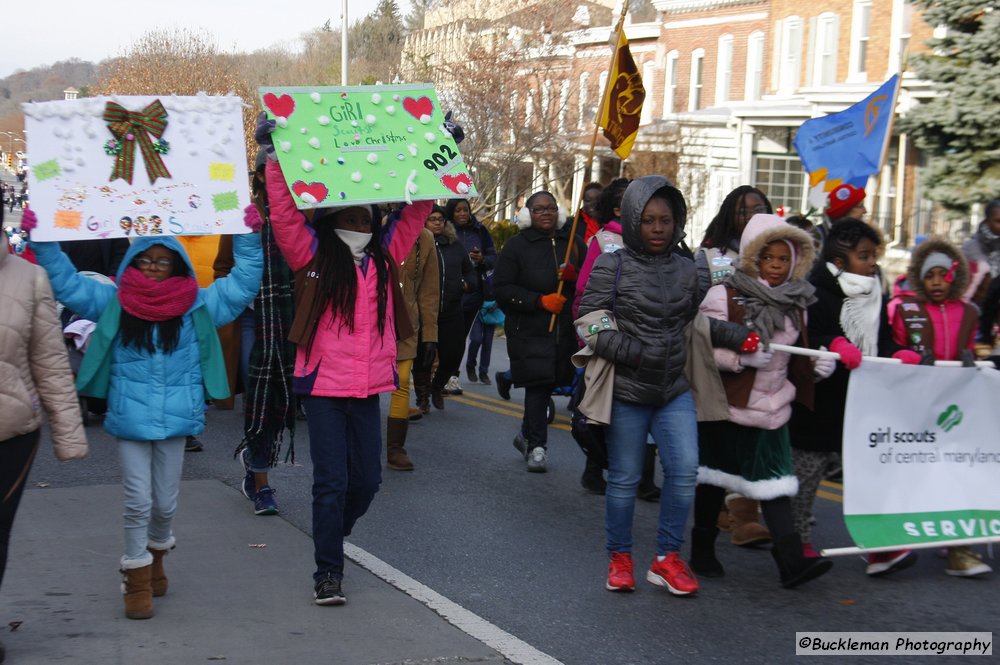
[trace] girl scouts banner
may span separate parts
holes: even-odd
[[[808,120],[801,125],[794,140],[794,146],[810,178],[809,202],[820,209],[826,205],[828,193],[841,184],[850,184],[863,190],[869,177],[879,172],[885,148],[890,137],[900,78],[897,73],[868,97],[840,112]]]
[[[959,368],[869,363],[852,371],[846,401],[843,447],[845,523],[853,539],[860,548],[932,545],[936,542],[1000,537],[1000,412],[995,403],[1000,391],[1000,372],[991,368]]]
[[[393,201],[476,197],[477,193],[468,169],[449,130],[434,89],[427,84],[333,87],[260,87],[261,98],[268,117],[276,121],[273,140],[281,168],[298,209]]]
[[[150,235],[246,233],[242,210],[250,201],[242,116],[242,100],[237,96],[117,96],[23,104],[32,165],[29,175],[33,207],[40,221],[31,238],[57,241]]]

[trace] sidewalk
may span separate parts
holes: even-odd
[[[386,663],[506,662],[499,653],[456,628],[422,604],[349,561],[344,586],[349,601],[345,607],[317,607],[312,601],[312,539],[279,517],[254,517],[241,494],[215,480],[183,481],[176,527],[177,548],[164,560],[171,587],[167,595],[154,600],[156,617],[137,622],[124,618],[118,569],[121,544],[121,489],[119,485],[26,490],[14,526],[9,561],[0,598],[0,639],[6,647],[8,665],[41,665],[55,662],[145,665],[223,662],[245,665],[344,665]],[[21,622],[13,632],[8,625]]]

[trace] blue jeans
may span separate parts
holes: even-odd
[[[176,512],[184,455],[185,437],[156,441],[118,440],[124,496],[125,559],[142,559],[149,556],[146,550],[148,542],[167,543],[172,537],[172,520]]]
[[[344,538],[350,534],[355,523],[367,510],[380,486],[381,478],[381,420],[378,394],[363,398],[306,397],[304,403],[310,440],[310,453],[313,466],[312,515],[314,554],[317,569],[313,577],[317,581],[328,574],[342,579],[344,566]]]
[[[614,400],[611,421],[606,432],[609,461],[606,495],[606,528],[607,548],[609,552],[632,552],[632,526],[637,487],[641,478],[647,434],[651,434],[656,443],[664,475],[657,534],[657,555],[680,551],[684,538],[684,530],[694,497],[698,464],[698,446],[696,412],[692,396],[689,390],[662,407],[656,407]]]
[[[478,371],[480,375],[488,375],[491,358],[491,353],[495,330],[495,326],[485,324],[477,317],[473,323],[469,336],[469,342],[466,360],[466,366],[475,371],[477,358],[479,354],[479,367]]]

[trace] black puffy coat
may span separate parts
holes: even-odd
[[[595,353],[615,363],[614,397],[619,400],[646,405],[663,406],[690,388],[684,372],[687,355],[684,329],[697,313],[703,296],[694,262],[677,254],[675,250],[684,236],[686,207],[682,194],[662,176],[646,176],[634,180],[626,191],[621,204],[621,220],[624,248],[612,254],[602,254],[594,264],[579,309],[579,316],[601,309],[614,310],[618,330],[599,333]],[[644,253],[639,233],[639,220],[648,200],[658,193],[665,195],[673,212],[675,231],[668,253],[654,256]]]
[[[539,302],[540,296],[556,292],[558,285],[559,266],[563,262],[570,239],[564,229],[549,238],[533,228],[526,228],[509,239],[500,252],[493,277],[494,294],[505,314],[505,331],[514,385],[521,386],[569,385],[575,371],[570,359],[577,349],[571,303],[567,302],[558,316],[553,331],[549,332],[551,313],[541,308]],[[585,248],[580,238],[572,238],[574,248],[569,261],[579,270],[585,253]],[[575,289],[575,281],[564,284],[563,293],[570,299]]]
[[[466,250],[458,240],[453,226],[449,221],[440,235],[435,236],[436,247],[439,259],[439,269],[441,285],[440,311],[450,313],[461,311],[463,296],[468,291],[478,291],[478,281],[477,272],[470,259]]]
[[[833,374],[825,380],[818,381],[815,386],[814,410],[810,410],[798,402],[794,402],[789,428],[792,446],[796,448],[821,452],[840,452],[842,447],[844,412],[850,371],[838,362]],[[816,262],[807,280],[816,287],[816,300],[807,310],[807,328],[809,345],[814,349],[823,346],[828,349],[833,339],[845,335],[839,320],[845,296],[837,280],[823,262]],[[888,357],[901,348],[892,340],[892,329],[888,322],[887,311],[884,303],[881,309],[877,344],[879,356]]]

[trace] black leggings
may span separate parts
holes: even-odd
[[[0,586],[2,584],[8,553],[8,545],[13,523],[27,478],[37,450],[40,436],[40,429],[0,442]]]
[[[448,381],[451,376],[457,376],[465,349],[465,339],[463,327],[463,315],[460,309],[441,312],[438,319],[438,352],[439,364],[432,383],[433,388],[440,390]]]

